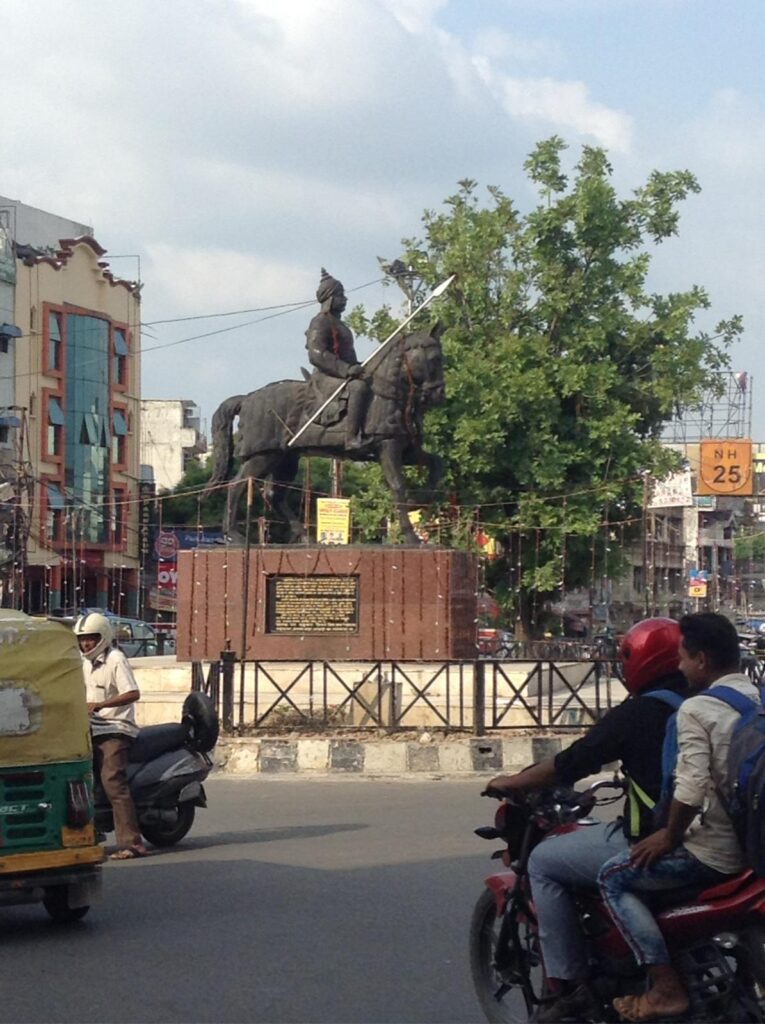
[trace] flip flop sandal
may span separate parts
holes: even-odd
[[[643,1022],[664,1021],[675,1021],[685,1017],[689,1009],[688,1005],[681,1011],[664,1012],[656,1011],[653,1005],[648,999],[647,994],[621,998],[613,1001],[614,1007],[623,1019],[636,1024],[643,1024]]]
[[[109,856],[109,860],[124,860],[135,859],[147,856],[148,851],[138,846],[129,846],[116,851]]]

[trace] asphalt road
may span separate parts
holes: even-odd
[[[139,861],[108,864],[104,870],[104,897],[81,923],[53,926],[41,906],[0,908],[0,1022],[381,1022],[475,1022],[484,1020],[471,989],[466,944],[470,915],[491,865],[492,844],[472,836],[474,826],[491,823],[495,802],[479,798],[480,780],[396,782],[351,779],[215,778],[207,781],[209,804],[182,845]]]

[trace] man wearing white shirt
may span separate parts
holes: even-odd
[[[111,859],[131,859],[146,855],[127,779],[127,771],[130,745],[137,733],[134,704],[141,696],[132,670],[123,652],[112,646],[113,632],[108,619],[100,613],[92,612],[79,618],[74,627],[82,655],[87,704],[89,713],[95,764],[100,776],[101,784],[112,808],[118,850],[111,855]]]
[[[738,635],[730,620],[713,612],[685,615],[680,621],[680,671],[686,676],[691,694],[677,712],[678,753],[673,792],[667,823],[624,854],[605,863],[598,881],[612,917],[635,954],[638,963],[646,966],[651,987],[642,995],[616,999],[613,1005],[626,1020],[643,1021],[686,1012],[690,1002],[654,917],[640,896],[695,885],[702,890],[745,868],[742,851],[720,794],[729,791],[727,760],[732,733],[740,719],[739,713],[721,700],[706,694],[717,686],[728,686],[759,705],[761,695],[751,680],[739,671],[740,655]]]

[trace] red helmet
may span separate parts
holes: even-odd
[[[623,666],[625,687],[633,694],[640,692],[662,677],[679,670],[679,654],[678,649],[681,636],[678,622],[672,619],[656,617],[644,620],[634,625],[625,635],[619,649],[619,655]]]

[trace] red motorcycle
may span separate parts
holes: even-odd
[[[546,996],[544,971],[527,871],[528,859],[534,847],[548,836],[561,834],[595,823],[589,816],[594,807],[619,800],[625,784],[618,779],[597,783],[583,792],[560,788],[502,801],[493,826],[474,830],[483,839],[501,840],[506,847],[492,854],[508,869],[489,876],[473,913],[470,936],[471,971],[476,993],[488,1021],[499,1024],[528,1022]],[[651,904],[690,996],[691,1007],[683,1019],[696,1022],[765,1022],[765,879],[757,878],[748,870],[707,891],[676,890],[658,897]],[[612,1004],[613,998],[645,991],[645,976],[609,915],[595,888],[576,892],[581,929],[587,943],[593,990],[600,1009],[586,1020],[603,1023],[620,1019]],[[489,791],[485,795],[501,798],[501,794]]]

